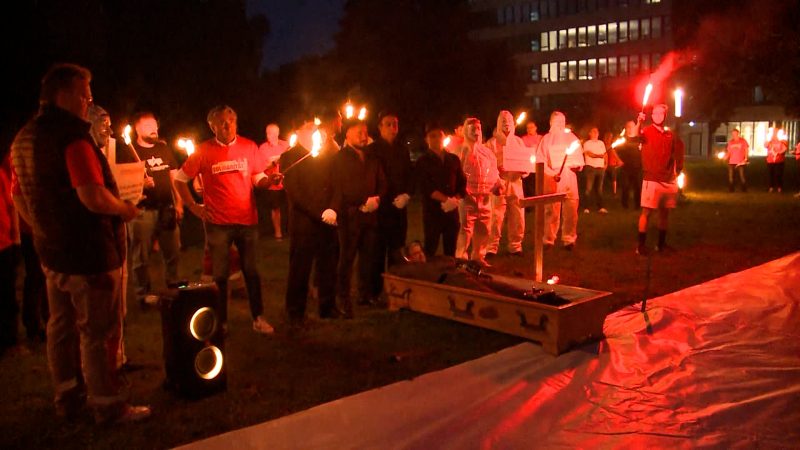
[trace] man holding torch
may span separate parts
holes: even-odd
[[[290,238],[289,269],[285,302],[290,325],[297,328],[303,325],[311,272],[313,264],[318,292],[320,318],[334,318],[340,315],[335,303],[336,270],[339,252],[337,230],[337,214],[332,207],[333,200],[331,163],[337,150],[331,146],[323,146],[321,132],[315,129],[313,122],[307,121],[297,131],[297,144],[280,156],[279,167],[284,168],[283,184],[289,203],[289,228]]]
[[[552,203],[545,206],[545,232],[543,240],[545,249],[553,247],[560,225],[562,229],[561,238],[565,249],[570,251],[574,248],[577,237],[577,229],[579,198],[579,191],[577,179],[577,172],[581,171],[584,165],[584,159],[580,141],[576,135],[565,128],[566,120],[565,115],[559,111],[554,111],[550,117],[550,130],[542,139],[537,150],[536,160],[544,162],[545,188],[545,193],[565,192],[566,196],[563,203]],[[563,227],[560,223],[563,210]]]
[[[264,174],[266,163],[254,142],[237,134],[237,114],[230,106],[213,107],[206,118],[215,137],[200,144],[195,152],[188,158],[175,176],[175,186],[186,207],[205,223],[206,240],[211,254],[214,280],[219,288],[218,304],[223,329],[227,329],[227,291],[229,264],[229,248],[235,243],[240,255],[241,263],[249,298],[254,331],[263,334],[273,333],[274,329],[264,318],[261,291],[261,282],[256,263],[256,255],[258,238],[257,217],[253,192],[253,187],[266,189],[279,177],[276,173],[269,177]],[[196,203],[189,190],[188,183],[198,175],[202,176],[204,205]]]
[[[665,127],[665,121],[668,109],[667,105],[663,104],[654,105],[651,115],[652,123],[641,130],[641,152],[643,175],[641,203],[642,210],[639,218],[638,229],[638,241],[637,254],[642,255],[647,254],[646,239],[649,217],[654,210],[658,210],[659,215],[658,228],[658,242],[657,251],[661,252],[671,249],[666,243],[668,225],[669,211],[676,207],[679,190],[676,180],[679,173],[683,170],[684,156],[684,144],[673,132]],[[645,113],[641,112],[638,117],[636,129],[640,127],[645,118]]]

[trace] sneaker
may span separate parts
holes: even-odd
[[[636,255],[643,256],[647,256],[649,253],[649,251],[646,246],[642,245],[638,245],[636,251],[635,250]]]
[[[253,330],[260,334],[274,334],[274,329],[262,316],[258,316],[253,322]]]
[[[144,304],[149,305],[151,306],[156,305],[159,303],[160,298],[158,295],[150,294],[149,294],[144,296]]]
[[[584,209],[583,213],[585,214],[589,214],[590,212],[591,211],[587,208],[585,209]]]
[[[772,193],[773,192],[773,188],[771,186],[768,191],[768,193]]]
[[[148,406],[141,406],[125,405],[121,413],[115,417],[107,419],[102,419],[98,422],[110,425],[117,425],[138,422],[148,418],[152,415],[152,409]]]
[[[603,214],[607,214],[608,212],[609,211],[605,208],[600,208],[598,211],[598,213]]]
[[[238,280],[242,278],[242,271],[240,270],[236,272],[229,275],[229,281],[233,281]]]

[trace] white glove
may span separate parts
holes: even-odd
[[[397,196],[396,196],[393,202],[393,205],[398,209],[402,209],[406,207],[409,201],[410,197],[408,194],[404,193]]]
[[[360,208],[361,212],[370,213],[375,211],[378,209],[380,197],[378,196],[368,197],[365,203]]]
[[[459,204],[459,200],[456,198],[452,197],[448,197],[446,201],[441,203],[441,207],[444,212],[447,213],[452,211],[458,208]]]
[[[325,209],[327,210],[324,210],[321,217],[323,222],[329,225],[336,226],[337,224],[337,214],[334,210],[330,209]]]

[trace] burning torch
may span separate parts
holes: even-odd
[[[128,124],[124,127],[123,134],[123,139],[125,143],[129,148],[133,154],[136,162],[140,162],[141,160],[135,148],[133,147],[131,137],[131,133],[132,127]]]
[[[516,125],[518,126],[522,124],[526,119],[527,117],[527,113],[524,111],[520,113],[516,119]]]
[[[568,158],[571,155],[577,150],[580,145],[580,139],[576,139],[572,141],[565,151],[564,160],[563,158],[562,164],[558,173],[554,178],[555,181],[558,182],[560,181],[562,173]]]
[[[282,175],[286,175],[291,169],[306,159],[310,156],[316,158],[319,154],[322,147],[322,136],[319,130],[315,130],[312,136],[312,147],[311,151],[293,163],[282,171]],[[296,137],[295,133],[292,135]]]

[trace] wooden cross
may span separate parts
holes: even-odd
[[[535,275],[535,282],[543,282],[543,244],[544,228],[545,224],[544,219],[544,209],[546,204],[561,202],[566,196],[566,192],[558,193],[544,194],[544,163],[538,161],[535,166],[535,196],[520,199],[520,207],[535,206],[534,235]]]

